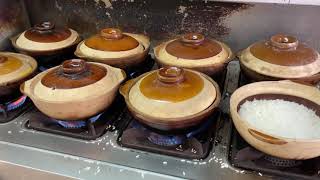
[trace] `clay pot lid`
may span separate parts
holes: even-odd
[[[285,66],[300,66],[309,64],[316,61],[318,57],[318,53],[313,49],[302,43],[300,43],[296,37],[282,34],[278,34],[271,37],[270,40],[255,43],[250,47],[250,51],[253,56],[263,61],[273,64]]]
[[[139,42],[134,38],[130,36],[123,33],[120,29],[112,28],[105,28],[100,31],[100,33],[89,38],[84,42],[87,47],[97,50],[106,51],[125,51],[130,50],[136,48],[139,44]]]
[[[185,69],[174,67],[166,67],[158,70],[148,75],[142,79],[139,89],[144,96],[150,99],[157,101],[161,101],[178,102],[187,100],[197,95],[202,91],[204,87],[204,83],[202,78],[197,74],[193,72],[184,70]]]
[[[19,70],[23,65],[23,61],[15,57],[11,56],[0,55],[0,75],[5,75]]]
[[[107,75],[107,69],[101,66],[94,64],[90,63],[86,63],[84,60],[78,59],[72,59],[70,60],[64,61],[60,66],[50,71],[42,78],[41,82],[44,86],[55,89],[70,89],[83,87],[97,82]]]
[[[165,48],[168,53],[174,56],[179,58],[195,60],[199,60],[216,56],[217,55],[222,51],[222,49],[221,45],[216,42],[212,40],[206,39],[204,35],[196,33],[190,33],[184,35],[180,38],[173,41],[167,44]]]
[[[32,28],[28,30],[24,33],[25,38],[32,41],[42,43],[48,43],[59,42],[65,40],[71,36],[71,31],[67,28],[57,28],[54,23],[53,23],[49,21],[46,21],[36,25]]]

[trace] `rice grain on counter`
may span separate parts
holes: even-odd
[[[293,102],[278,99],[276,100],[258,100],[254,99],[253,101],[247,101],[241,105],[239,112],[240,117],[245,120],[254,127],[270,134],[288,138],[307,139],[320,138],[320,117],[316,115],[315,111],[306,107],[303,105]]]

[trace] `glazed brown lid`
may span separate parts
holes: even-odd
[[[105,28],[107,29],[102,29],[99,34],[93,36],[85,40],[85,45],[92,49],[104,51],[125,51],[130,50],[136,48],[139,44],[139,42],[134,38],[123,33],[120,29],[112,28]]]
[[[16,71],[22,67],[23,63],[21,60],[15,57],[11,56],[0,55],[0,76],[3,75],[5,75]]]
[[[65,28],[57,28],[54,23],[47,21],[36,25],[32,28],[26,31],[24,35],[26,39],[33,41],[43,43],[48,43],[57,42],[65,40],[71,36],[71,32],[69,29]]]
[[[107,72],[106,68],[103,67],[95,64],[87,63],[83,60],[79,59],[74,59],[70,60],[64,61],[62,65],[50,71],[42,78],[41,82],[44,86],[55,89],[67,89],[78,88],[86,86],[94,83],[106,76]]]
[[[318,57],[317,52],[313,49],[299,42],[296,37],[291,36],[287,35],[279,34],[271,37],[269,41],[258,42],[254,44],[250,47],[250,51],[252,55],[261,60],[269,63],[278,65],[287,66],[300,66],[304,65],[309,64],[316,61]]]
[[[167,44],[166,49],[167,52],[172,55],[179,58],[197,60],[208,58],[215,56],[220,53],[222,49],[221,45],[214,41],[205,38],[204,35],[196,33],[190,33],[184,35],[180,38],[173,41]]]
[[[191,98],[197,95],[204,87],[204,83],[200,76],[190,71],[184,71],[183,69],[175,67],[169,67],[167,68],[162,68],[159,70],[150,74],[143,79],[140,84],[140,90],[143,95],[150,99],[165,101],[176,102],[183,101]]]

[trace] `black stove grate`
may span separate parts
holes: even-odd
[[[120,97],[117,97],[113,103],[106,111],[102,113],[96,121],[82,120],[87,124],[83,127],[75,128],[66,128],[61,125],[55,120],[45,115],[35,108],[36,109],[32,110],[29,121],[25,124],[26,128],[49,133],[70,137],[87,140],[94,140],[103,135],[107,131],[114,131],[115,128],[114,125],[119,119],[120,114],[121,114],[124,107],[124,103],[122,102]]]
[[[125,123],[121,131],[118,139],[118,143],[122,146],[130,148],[149,152],[166,155],[188,159],[204,159],[209,153],[212,147],[212,141],[215,131],[215,126],[220,114],[219,112],[214,113],[202,126],[196,127],[189,131],[182,134],[168,134],[171,132],[167,132],[162,134],[142,125],[135,120],[133,118],[128,111],[123,114],[123,119],[130,119],[126,125]],[[164,138],[169,137],[170,139],[160,141],[167,143],[166,141],[175,141],[171,144],[162,144],[158,142],[154,142],[150,140],[151,136],[157,136],[157,138]],[[177,140],[183,142],[175,144]],[[202,128],[205,126],[207,128]]]
[[[231,142],[230,151],[230,155],[229,160],[232,165],[238,168],[267,174],[282,177],[285,179],[307,179],[314,180],[320,178],[320,157],[315,158],[307,160],[288,160],[270,156],[264,153],[257,150],[245,142],[245,141],[233,127],[233,134]]]

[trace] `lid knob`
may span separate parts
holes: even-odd
[[[184,70],[182,68],[174,67],[163,67],[158,70],[158,80],[161,82],[169,84],[174,83],[178,83],[182,81],[183,81],[184,77]]]
[[[106,29],[102,29],[100,32],[101,37],[105,38],[106,39],[121,39],[123,36],[122,31],[120,29],[114,28],[104,28]]]
[[[182,41],[184,45],[191,45],[195,46],[193,45],[197,46],[202,44],[203,43],[205,39],[204,35],[197,33],[189,33],[184,35],[183,35],[181,39],[181,41]]]
[[[79,75],[87,71],[87,65],[85,61],[81,59],[72,59],[70,60],[64,61],[62,64],[62,69],[63,75],[67,76],[68,77],[72,76]]]
[[[0,64],[6,63],[5,62],[9,59],[5,56],[0,56]]]
[[[50,32],[55,28],[55,24],[49,21],[44,21],[46,22],[43,22],[34,26],[34,28],[37,32],[42,33],[46,33]]]
[[[279,34],[272,36],[270,40],[272,46],[281,49],[296,49],[298,45],[298,41],[296,37],[282,34]]]

